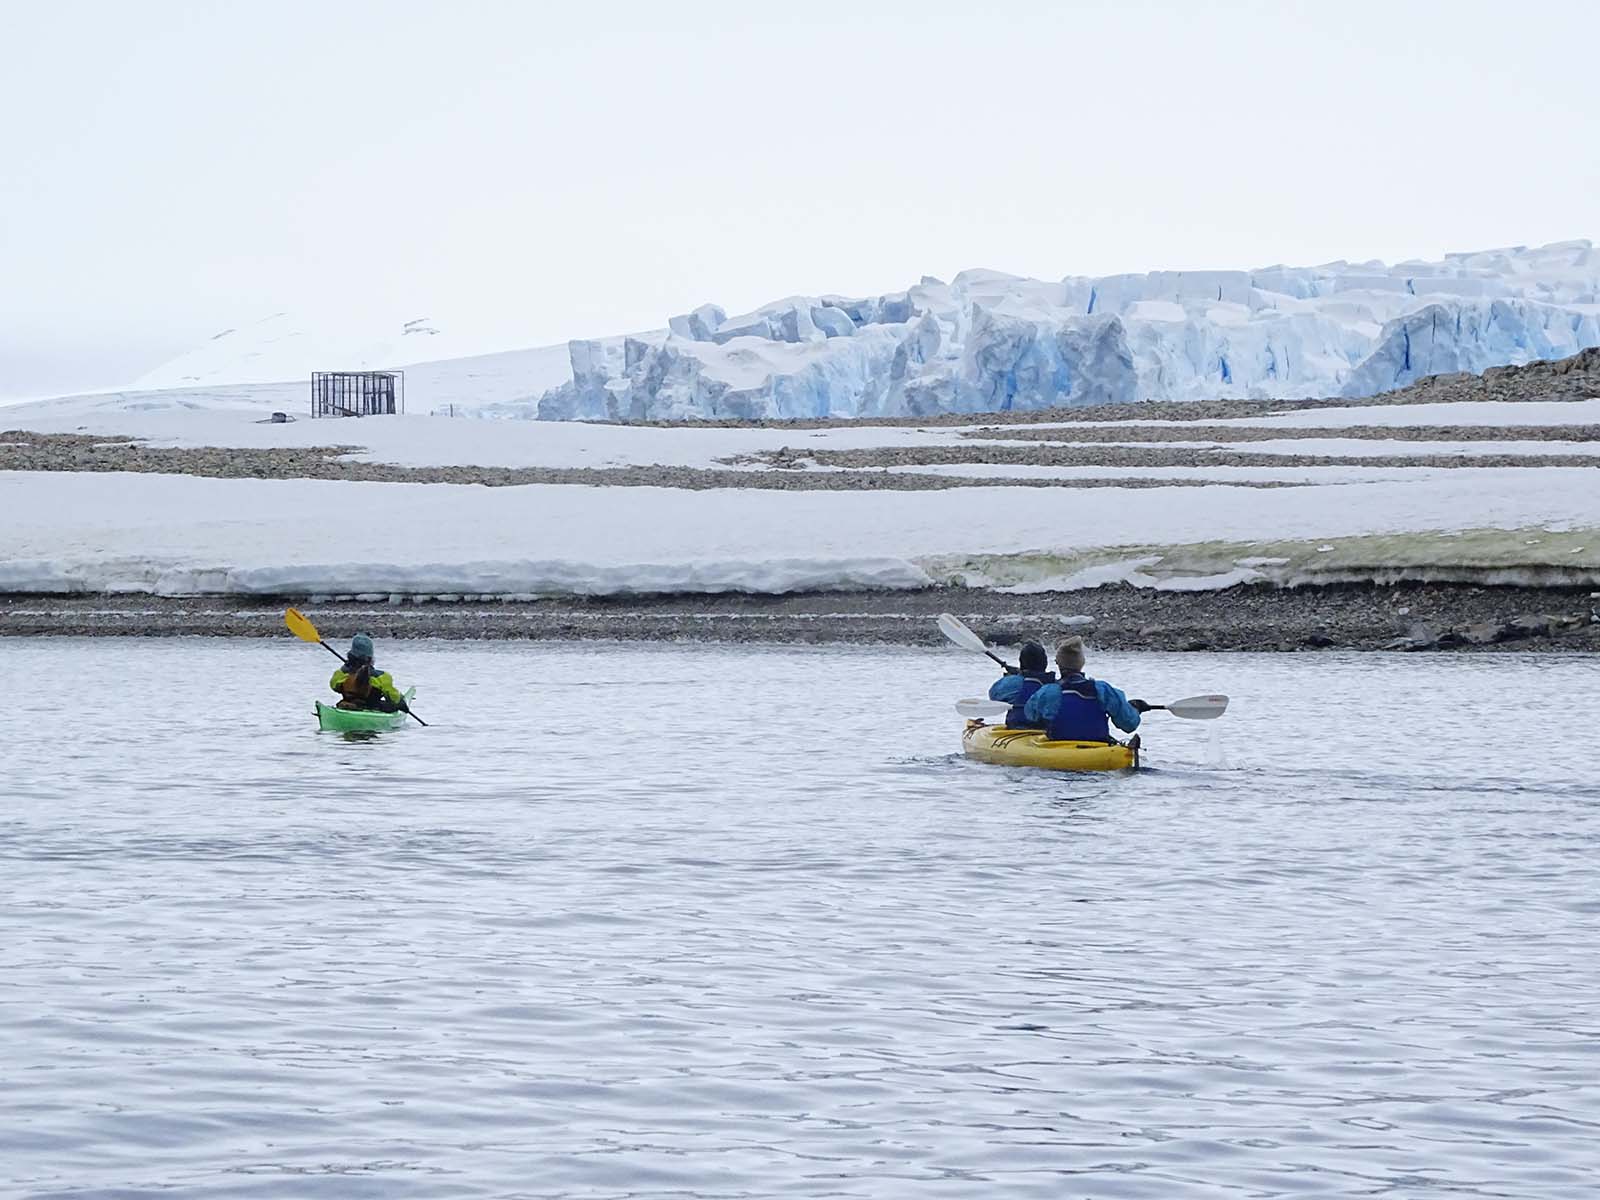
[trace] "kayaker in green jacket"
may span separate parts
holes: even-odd
[[[407,702],[388,673],[377,670],[374,661],[374,643],[369,635],[362,633],[352,639],[350,650],[343,665],[334,672],[329,687],[341,695],[337,708],[349,710],[409,711]]]

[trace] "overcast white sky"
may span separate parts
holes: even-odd
[[[0,397],[119,384],[224,328],[282,310],[368,309],[477,325],[509,347],[660,326],[668,315],[711,299],[734,311],[793,292],[880,292],[978,265],[1038,276],[1436,256],[1448,250],[1600,236],[1600,107],[1592,89],[1600,3],[1403,3],[995,2],[796,5],[380,0],[0,0]]]

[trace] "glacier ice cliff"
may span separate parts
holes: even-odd
[[[660,334],[570,342],[571,380],[539,397],[536,415],[546,419],[650,420],[901,415],[1034,409],[1154,400],[1363,396],[1405,385],[1427,375],[1564,357],[1600,343],[1600,254],[1585,240],[1446,256],[1442,262],[1336,263],[1306,268],[1276,266],[1250,271],[1165,272],[1045,281],[980,270],[962,272],[948,283],[929,277],[903,292],[863,298],[838,296],[790,297],[733,317],[711,303],[672,319]]]

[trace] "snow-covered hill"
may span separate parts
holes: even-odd
[[[408,411],[424,414],[449,407],[467,411],[500,405],[531,407],[541,394],[571,379],[569,347],[561,345],[517,349],[515,336],[483,334],[462,326],[425,319],[351,324],[348,319],[278,313],[246,326],[221,331],[199,347],[136,380],[122,393],[105,392],[111,402],[139,409],[165,405],[211,408],[221,396],[242,407],[301,409],[307,400],[306,384],[313,371],[405,369]]]

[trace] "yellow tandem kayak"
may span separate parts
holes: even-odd
[[[984,762],[1004,765],[1027,766],[1066,771],[1111,771],[1132,769],[1138,765],[1137,739],[1129,745],[1092,742],[1049,740],[1041,731],[1011,729],[978,721],[969,721],[963,734],[963,748],[966,756]]]

